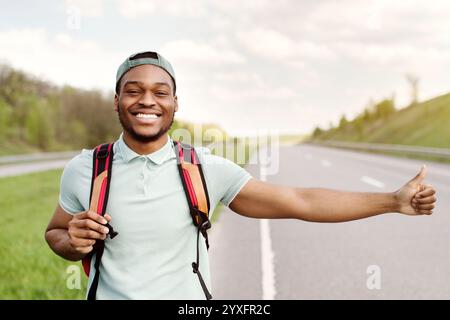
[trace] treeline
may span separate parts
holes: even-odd
[[[385,99],[377,103],[372,102],[359,114],[351,121],[347,120],[346,116],[342,114],[338,126],[331,126],[326,130],[319,127],[315,128],[312,135],[312,139],[327,139],[331,137],[335,137],[340,134],[348,136],[353,136],[355,140],[363,141],[366,135],[368,135],[371,131],[375,130],[379,127],[394,114],[396,113],[396,109],[394,99]]]
[[[27,74],[4,65],[0,65],[0,154],[8,154],[43,151],[76,150],[82,148],[91,148],[101,143],[116,140],[122,129],[118,119],[117,113],[113,111],[113,92],[106,95],[94,90],[82,90],[68,86],[60,87],[55,86]],[[182,126],[190,126],[175,120],[172,130]]]

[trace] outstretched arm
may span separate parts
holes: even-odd
[[[411,215],[431,214],[436,200],[434,188],[430,185],[423,185],[422,182],[426,174],[426,168],[422,167],[421,171],[412,179],[397,191],[390,193],[350,192],[319,188],[295,188],[276,185],[252,179],[246,184],[232,202],[229,207],[237,213],[248,217],[259,218],[292,218],[316,222],[341,222],[355,220],[390,212],[398,212]]]

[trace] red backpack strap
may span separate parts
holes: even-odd
[[[175,142],[178,166],[180,175],[185,192],[194,225],[201,228],[205,233],[205,239],[207,239],[206,230],[211,227],[209,219],[209,211],[210,205],[207,187],[202,169],[202,167],[195,149],[191,146],[178,142]]]
[[[108,200],[110,183],[111,179],[113,158],[113,143],[103,144],[96,147],[93,154],[93,163],[91,184],[90,197],[90,210],[94,211],[103,216],[106,210]],[[82,260],[83,267],[86,274],[89,275],[90,271],[90,266],[93,255],[96,254],[95,269],[95,275],[88,294],[88,300],[95,300],[95,296],[98,284],[100,263],[104,248],[104,241],[97,240],[93,251]],[[111,239],[115,237],[118,233],[114,231],[111,225],[107,224],[106,225],[109,229],[109,234]]]
[[[207,231],[211,226],[209,215],[210,205],[206,182],[204,176],[201,164],[195,150],[192,146],[175,141],[174,143],[177,162],[180,176],[188,203],[191,216],[193,220],[193,224],[197,227],[197,253],[196,262],[192,263],[193,272],[197,274],[201,285],[207,299],[210,300],[212,297],[208,290],[199,270],[199,234],[202,233],[206,243],[207,248],[209,249],[209,245]]]

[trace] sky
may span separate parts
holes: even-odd
[[[8,1],[0,0],[0,61],[58,85],[68,84],[77,87],[112,92],[117,69],[127,56],[140,51],[157,51],[170,61],[176,73],[179,108],[176,118],[197,123],[215,123],[233,135],[250,135],[264,129],[283,134],[307,134],[317,126],[324,128],[337,123],[343,114],[350,120],[371,102],[393,97],[398,108],[405,107],[411,101],[411,91],[405,75],[410,74],[419,79],[419,100],[425,100],[450,91],[450,1],[444,0],[375,0],[342,0],[336,1],[314,0],[226,0],[220,1],[188,0],[124,0]]]

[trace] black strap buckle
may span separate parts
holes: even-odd
[[[115,231],[112,226],[108,223],[104,225],[109,229],[108,235],[110,236],[110,239],[112,239],[119,234],[118,233],[118,232]]]
[[[203,230],[205,231],[211,228],[211,225],[210,220],[208,220],[204,221],[201,225],[200,223],[199,229],[203,231]]]
[[[197,228],[202,231],[206,231],[206,230],[211,228],[211,223],[208,217],[208,215],[201,211],[196,207],[194,207],[193,210],[195,216],[202,222],[197,225]]]

